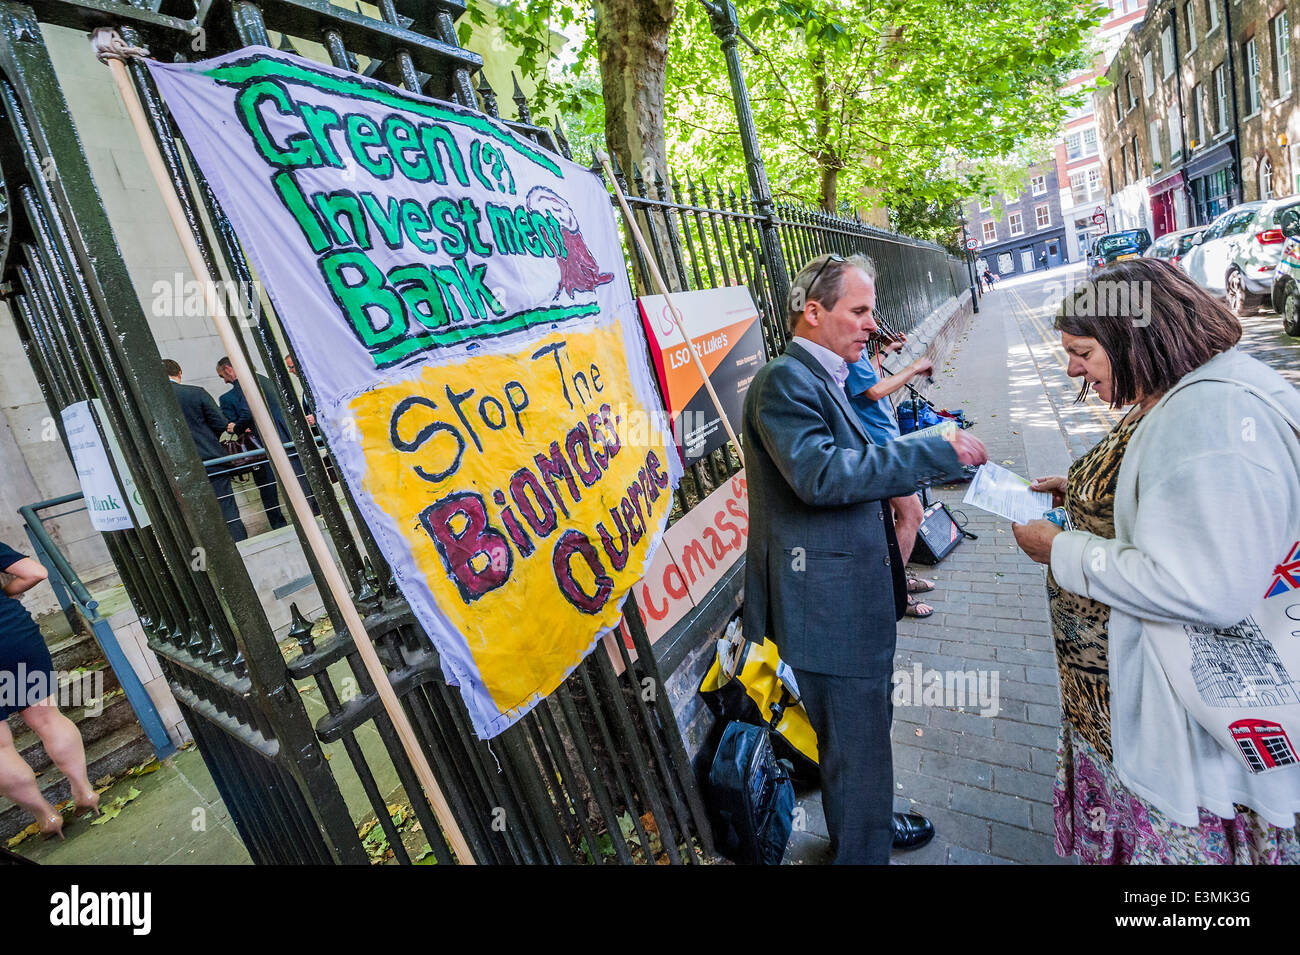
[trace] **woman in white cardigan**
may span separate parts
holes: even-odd
[[[1017,541],[1030,558],[1049,565],[1048,592],[1061,681],[1063,716],[1054,802],[1058,853],[1090,863],[1300,863],[1300,762],[1258,776],[1196,721],[1177,696],[1151,642],[1169,638],[1168,624],[1219,629],[1242,622],[1262,599],[1272,572],[1300,537],[1300,437],[1270,401],[1300,423],[1300,394],[1276,372],[1236,348],[1242,328],[1234,316],[1172,265],[1146,258],[1116,263],[1067,295],[1056,320],[1072,376],[1084,379],[1080,401],[1091,388],[1113,408],[1129,407],[1123,421],[1063,477],[1040,478],[1032,485],[1064,505],[1077,529],[1065,532],[1046,519],[1014,527]],[[1282,677],[1300,692],[1300,672]]]

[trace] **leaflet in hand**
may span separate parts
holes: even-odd
[[[952,420],[946,420],[937,424],[902,435],[900,439],[917,439],[929,437],[945,437],[958,430],[958,424]]]
[[[1040,519],[1053,505],[1051,493],[1031,491],[1028,480],[996,464],[990,462],[978,467],[962,501],[1017,523],[1026,523],[1031,520]]]

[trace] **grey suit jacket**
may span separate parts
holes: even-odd
[[[746,639],[773,638],[785,662],[796,668],[838,676],[873,676],[892,671],[897,620],[906,604],[905,576],[894,540],[888,499],[960,474],[961,465],[951,444],[941,438],[904,439],[874,446],[840,388],[808,351],[793,342],[784,354],[760,369],[751,385],[744,404],[743,426],[750,522],[747,550],[743,628]]]

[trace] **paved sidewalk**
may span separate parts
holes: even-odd
[[[900,623],[896,670],[972,673],[991,691],[996,678],[996,711],[981,716],[981,704],[897,706],[893,731],[896,809],[919,811],[934,821],[938,837],[922,850],[894,854],[894,863],[967,864],[1008,863],[1064,863],[1054,852],[1051,802],[1060,714],[1056,665],[1045,596],[1045,570],[1018,551],[1008,522],[960,503],[965,484],[933,493],[961,513],[978,540],[965,540],[938,567],[911,569],[938,582],[938,589],[922,598],[936,609],[926,621],[907,618]],[[927,392],[939,407],[963,408],[977,423],[972,432],[988,446],[990,459],[1028,477],[1064,472],[1071,460],[1057,415],[1047,397],[1034,358],[1020,329],[1029,292],[1041,297],[1043,287],[991,292]],[[818,793],[803,794],[787,861],[810,865],[824,860],[828,846]],[[1059,280],[1068,269],[1048,273]]]

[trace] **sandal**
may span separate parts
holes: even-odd
[[[936,587],[935,582],[924,578],[915,577],[909,575],[907,578],[907,591],[909,594],[922,593],[933,591]]]
[[[77,819],[83,818],[87,816],[94,816],[99,817],[104,814],[99,805],[100,799],[98,792],[93,792],[91,800],[85,803],[76,802],[74,806]]]
[[[44,819],[38,822],[38,831],[43,840],[49,840],[56,837],[61,840],[65,839],[63,831],[64,820],[61,814],[55,812]]]
[[[912,617],[923,619],[933,615],[934,608],[920,602],[910,595],[908,597],[908,605],[905,614]],[[922,607],[926,607],[925,612],[920,611]]]

